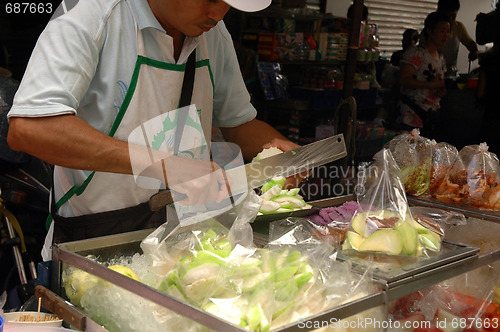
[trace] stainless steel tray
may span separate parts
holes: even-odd
[[[478,218],[480,219],[497,222],[500,222],[500,210],[494,210],[480,209],[469,205],[454,203],[447,203],[431,198],[415,197],[408,195],[407,198],[409,204],[411,205],[426,206],[438,208],[457,212],[461,213],[468,217]]]
[[[197,308],[179,301],[144,284],[115,272],[85,257],[89,255],[99,256],[100,260],[106,260],[124,255],[131,255],[140,252],[140,242],[153,230],[145,230],[97,238],[54,245],[53,250],[53,287],[58,294],[62,294],[61,283],[61,270],[63,264],[68,264],[83,270],[137,295],[143,299],[160,305],[165,308],[205,326],[215,331],[248,331],[240,327],[230,323]],[[384,294],[380,288],[374,287],[374,292],[351,302],[329,309],[310,317],[305,317],[299,322],[280,327],[272,331],[305,331],[313,329],[314,324],[307,324],[308,321],[326,321],[342,319],[384,303]]]
[[[341,319],[385,303],[415,291],[450,278],[458,274],[466,272],[500,259],[500,251],[496,250],[485,252],[482,256],[478,256],[479,249],[472,243],[463,244],[461,234],[474,231],[475,224],[471,223],[468,228],[457,229],[448,233],[443,244],[444,250],[440,255],[418,262],[407,261],[383,273],[383,269],[373,274],[373,281],[378,284],[380,290],[363,298],[351,302],[325,311],[312,317],[305,318],[301,325],[297,323],[281,327],[273,331],[303,331],[313,329],[304,327],[306,322],[328,321],[332,319]],[[153,230],[145,230],[92,239],[61,244],[54,246],[53,253],[53,285],[58,285],[55,290],[60,291],[60,270],[63,263],[69,264],[93,274],[140,296],[145,299],[158,304],[181,315],[217,331],[246,331],[241,328],[222,320],[199,309],[180,302],[143,284],[114,272],[84,257],[88,254],[97,255],[104,259],[140,252],[139,243]],[[347,201],[355,199],[355,196],[343,196],[308,203],[318,207],[338,206]],[[254,234],[254,243],[263,245],[267,244],[267,234]],[[358,257],[351,257],[355,269],[360,273],[364,272],[366,267],[360,262]],[[500,224],[490,223],[496,228],[489,232],[487,227],[481,231],[489,233],[492,241],[496,241],[495,235],[500,229]],[[340,253],[340,257],[347,259],[344,253]],[[483,220],[478,222],[489,223]]]
[[[406,279],[411,276],[416,276],[431,269],[457,261],[463,263],[462,260],[468,258],[472,259],[479,253],[479,248],[465,244],[457,243],[450,241],[443,241],[441,252],[435,254],[430,257],[418,257],[394,256],[360,253],[354,250],[340,251],[337,257],[343,260],[348,260],[352,262],[354,268],[361,272],[371,268],[373,277],[386,283],[392,285],[398,285],[397,281],[401,281]],[[328,207],[340,205],[348,201],[356,199],[354,195],[347,195],[310,202],[308,203],[316,207]],[[261,245],[265,244],[267,239],[265,234],[259,234],[254,236],[256,241]]]
[[[361,272],[370,269],[373,277],[384,282],[389,288],[409,281],[410,276],[414,282],[425,272],[454,262],[458,262],[463,265],[467,259],[474,260],[479,252],[479,248],[457,243],[453,243],[448,241],[443,241],[441,251],[429,257],[417,257],[395,256],[361,253],[354,250],[339,251],[338,259],[351,261],[354,269]]]

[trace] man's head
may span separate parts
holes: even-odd
[[[453,22],[456,20],[457,14],[460,8],[460,1],[458,0],[439,0],[438,3],[438,11],[447,14],[450,18],[451,22]]]
[[[271,2],[271,0],[147,0],[153,13],[169,35],[180,34],[187,36],[194,37],[198,36],[214,27],[218,21],[222,20],[229,9],[233,7],[239,10],[250,12],[265,9]]]
[[[367,21],[368,19],[368,7],[365,5],[363,5],[363,8],[361,20],[363,21]],[[351,19],[351,20],[353,19],[354,11],[354,5],[351,5],[348,9],[347,14],[347,18]]]

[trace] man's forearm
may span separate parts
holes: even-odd
[[[58,116],[34,118],[14,117],[10,119],[10,125],[8,137],[8,144],[14,150],[23,151],[49,163],[69,168],[128,174],[132,173],[128,144],[101,133],[74,115],[62,115]]]
[[[277,139],[288,141],[286,137],[285,137],[275,129],[265,122],[255,119],[252,120],[239,126],[230,128],[220,128],[223,134],[225,139],[238,145],[242,151],[244,159],[250,160],[263,150],[263,145],[270,143]]]

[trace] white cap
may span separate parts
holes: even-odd
[[[223,0],[232,7],[241,11],[248,12],[254,12],[262,10],[266,8],[271,4],[272,0]]]

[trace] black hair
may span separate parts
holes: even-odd
[[[434,31],[438,24],[442,22],[446,22],[450,23],[450,19],[449,16],[442,12],[437,11],[429,14],[426,18],[424,24],[424,28],[422,33],[425,37],[426,40],[428,40],[428,30],[430,31]]]
[[[414,29],[406,29],[403,34],[402,44],[404,50],[411,46],[413,41],[418,42],[420,36],[418,31]]]
[[[366,5],[363,5],[362,21],[367,21],[368,17],[368,9]],[[354,5],[351,5],[348,9],[347,14],[347,18],[351,19],[351,21],[353,17]]]
[[[459,0],[439,0],[438,3],[437,11],[444,12],[449,12],[458,11],[460,8],[460,4]]]

